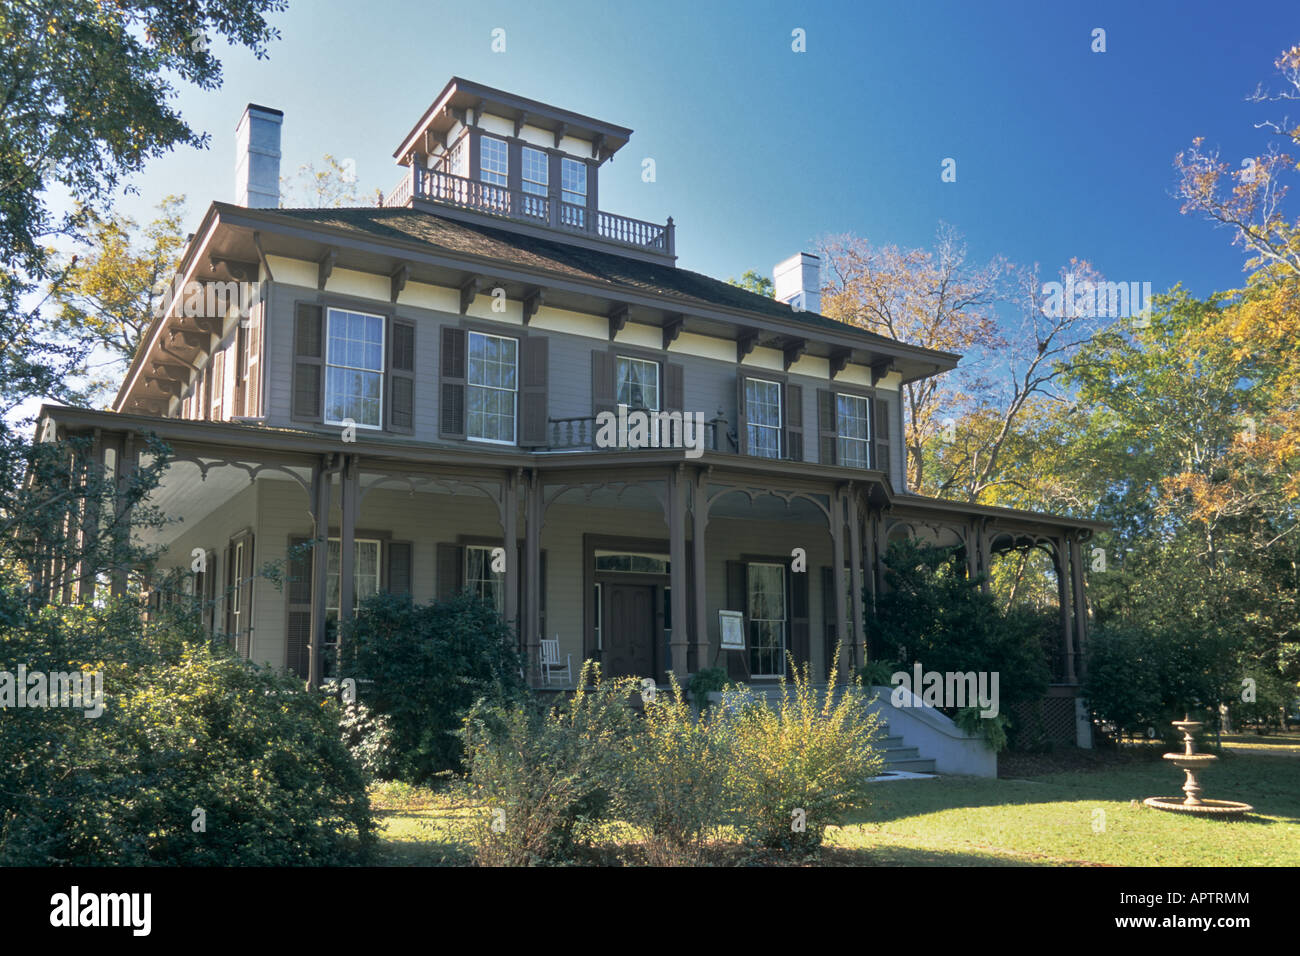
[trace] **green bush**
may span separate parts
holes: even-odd
[[[731,723],[717,707],[703,712],[697,717],[687,702],[675,677],[670,674],[670,692],[660,691],[644,704],[643,732],[637,735],[620,779],[618,805],[622,817],[642,834],[648,863],[659,866],[699,864],[710,838],[723,819],[727,805]]]
[[[725,667],[712,667],[701,669],[691,676],[688,687],[691,700],[698,709],[705,710],[709,705],[708,694],[722,691],[733,684]]]
[[[393,734],[391,726],[386,716],[373,711],[358,699],[341,705],[340,728],[342,741],[354,758],[367,774],[374,778],[385,779],[390,775],[394,759],[392,748]]]
[[[725,693],[723,703],[732,722],[728,787],[738,828],[749,841],[768,849],[814,850],[822,843],[826,827],[845,823],[848,814],[869,806],[868,780],[881,773],[884,753],[875,745],[880,732],[878,717],[868,708],[867,696],[859,683],[839,685],[820,695],[812,686],[808,664],[794,668],[793,688],[782,679],[780,700],[775,707],[746,687]]]
[[[525,689],[513,634],[494,607],[466,593],[427,605],[415,605],[408,596],[378,594],[361,603],[352,622],[344,629],[340,676],[369,680],[363,686],[366,706],[385,717],[392,729],[392,773],[409,782],[422,783],[444,770],[462,770],[463,750],[459,734],[466,714],[476,701],[485,697],[491,704],[518,700]]]
[[[338,864],[352,862],[374,842],[374,824],[365,788],[368,780],[339,739],[339,708],[330,700],[305,692],[300,684],[213,649],[189,617],[156,612],[147,624],[129,601],[28,612],[0,591],[0,670],[99,671],[103,674],[103,713],[88,720],[81,710],[62,708],[9,710],[0,715],[0,865],[263,865]]]
[[[476,703],[464,719],[464,737],[471,790],[484,809],[473,830],[479,864],[521,866],[570,862],[609,818],[614,796],[619,792],[628,754],[635,748],[634,735],[640,730],[631,702],[640,684],[632,677],[601,681],[598,666],[589,661],[583,665],[574,697],[549,707],[534,701],[509,705]]]
[[[1042,615],[1028,610],[1002,611],[994,597],[984,591],[979,581],[970,579],[954,551],[907,540],[891,544],[886,558],[888,590],[877,597],[875,616],[867,621],[882,658],[921,663],[925,671],[999,674],[999,711],[1007,713],[1018,703],[1036,700],[1046,692],[1051,673],[1040,640]],[[956,718],[957,706],[940,707],[949,717]],[[910,671],[906,664],[897,670]]]

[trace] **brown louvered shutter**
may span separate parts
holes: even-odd
[[[520,340],[521,362],[520,380],[519,441],[520,447],[541,447],[547,445],[548,405],[548,350],[549,338],[541,335],[530,335]]]
[[[786,384],[785,389],[785,443],[786,457],[793,461],[805,461],[804,449],[802,385]]]
[[[874,466],[888,475],[892,472],[890,461],[890,406],[887,400],[877,396],[871,400],[874,412],[875,440],[874,444],[875,454]]]
[[[466,437],[466,333],[464,329],[445,325],[441,331],[439,437],[462,439]]]
[[[790,652],[796,666],[802,667],[810,658],[809,596],[808,573],[786,572],[789,579],[791,640]],[[786,669],[790,667],[788,659],[785,663]]]
[[[837,638],[835,626],[835,603],[832,568],[828,566],[822,566],[820,570],[821,574],[822,613],[826,665],[828,669],[834,657],[837,645]]]
[[[393,431],[409,433],[414,432],[415,339],[415,324],[393,319],[391,326],[389,365],[388,428]]]
[[[454,544],[441,543],[436,546],[436,596],[438,600],[445,600],[458,594],[463,589],[463,548]]]
[[[616,388],[616,363],[614,355],[609,350],[592,350],[592,392],[593,414],[615,410],[617,397]]]
[[[244,401],[242,414],[248,416],[260,416],[262,412],[262,376],[263,306],[259,305],[255,308],[250,316],[246,339],[247,353],[245,363]]]
[[[286,667],[290,672],[305,680],[309,674],[313,550],[309,545],[310,538],[292,536],[289,540],[289,558],[287,566],[289,577],[287,590]]]
[[[244,543],[243,564],[239,572],[241,576],[240,629],[237,644],[237,654],[246,659],[251,657],[252,622],[253,593],[255,580],[254,570],[254,554],[255,536],[250,531],[242,539]]]
[[[411,591],[412,561],[412,543],[405,541],[392,541],[387,544],[387,567],[386,571],[387,591],[395,595],[409,595]]]
[[[299,303],[296,308],[292,416],[295,420],[322,422],[324,355],[323,310],[321,306],[307,303]]]
[[[828,390],[818,390],[818,417],[819,451],[818,461],[822,464],[833,464],[837,463],[838,437],[836,418],[836,405],[835,392]]]
[[[685,411],[684,390],[684,370],[682,365],[678,363],[664,363],[664,401],[662,405],[663,409],[669,411]]]
[[[747,680],[750,674],[747,662],[751,637],[749,630],[747,595],[747,568],[744,562],[736,561],[727,561],[725,567],[726,597],[726,609],[741,612],[744,616],[743,629],[746,651],[726,651],[728,676],[734,680]]]
[[[245,323],[241,321],[237,329],[234,347],[234,360],[232,364],[232,379],[233,387],[230,414],[236,417],[245,415],[246,399],[245,391],[246,387],[247,339],[248,329]]]
[[[743,455],[749,454],[747,405],[746,396],[746,389],[747,377],[743,375],[737,375],[737,432],[738,452]]]

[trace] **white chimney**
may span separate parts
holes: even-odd
[[[815,254],[800,253],[774,266],[774,293],[776,300],[789,304],[796,310],[820,313],[820,260]]]
[[[251,208],[275,208],[279,206],[280,153],[282,111],[249,103],[236,128],[236,204]]]

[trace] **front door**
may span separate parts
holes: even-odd
[[[655,655],[655,634],[656,624],[655,601],[656,590],[654,586],[605,583],[603,587],[604,597],[604,619],[602,623],[604,651],[604,665],[601,670],[605,676],[655,677],[657,673]]]

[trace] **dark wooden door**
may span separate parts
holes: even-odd
[[[656,676],[655,641],[656,620],[655,607],[656,588],[652,586],[612,584],[603,584],[604,595],[604,619],[602,623],[604,651],[603,673],[607,676],[621,676],[652,677]]]

